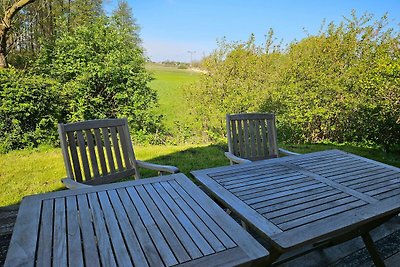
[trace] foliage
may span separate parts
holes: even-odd
[[[57,139],[56,130],[57,123],[61,116],[61,108],[63,105],[63,99],[59,93],[58,88],[58,83],[50,79],[44,78],[42,76],[29,74],[23,71],[18,71],[12,68],[0,70],[0,99],[2,99],[0,106],[0,153],[6,152],[10,150],[26,147],[34,147],[39,144],[48,143],[54,144]]]
[[[325,31],[291,44],[285,51],[278,46],[272,47],[272,31],[264,47],[256,45],[253,36],[246,42],[239,42],[231,44],[221,43],[216,51],[203,62],[208,74],[203,75],[200,82],[192,86],[188,91],[188,99],[196,99],[192,103],[194,115],[202,120],[202,130],[207,132],[212,139],[224,138],[224,114],[231,113],[259,111],[274,112],[278,114],[280,137],[286,142],[353,142],[377,144],[386,149],[400,147],[400,48],[399,33],[387,27],[388,20],[386,16],[374,21],[373,16],[366,14],[358,18],[354,12],[351,18],[337,25],[330,23]],[[203,103],[208,103],[208,109],[204,108]]]
[[[132,131],[141,141],[160,142],[161,125],[159,116],[153,115],[152,110],[157,102],[156,92],[148,87],[148,83],[152,78],[144,67],[145,60],[142,49],[134,43],[130,42],[132,36],[127,32],[118,28],[110,19],[102,18],[94,23],[77,27],[73,32],[65,32],[53,43],[47,43],[36,63],[36,71],[47,75],[59,81],[62,85],[62,91],[68,98],[67,117],[62,121],[76,121],[102,118],[127,117]]]

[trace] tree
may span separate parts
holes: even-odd
[[[12,27],[12,21],[15,15],[24,7],[31,3],[35,2],[37,0],[19,0],[6,9],[4,15],[0,24],[0,68],[6,68],[8,67],[7,58],[6,60],[7,52],[7,35],[10,30]]]
[[[139,35],[139,32],[140,28],[137,24],[132,14],[132,9],[129,5],[126,0],[119,0],[117,9],[113,11],[112,15],[112,19],[116,25],[116,26],[119,30],[124,32],[131,36],[128,41],[134,42],[136,44],[140,44],[141,42]]]

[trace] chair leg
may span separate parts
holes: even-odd
[[[383,260],[379,254],[369,233],[365,233],[361,236],[365,244],[367,249],[370,254],[371,258],[376,266],[379,267],[384,267],[385,265],[384,261]]]

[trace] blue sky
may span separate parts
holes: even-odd
[[[133,14],[141,28],[141,36],[147,56],[154,61],[174,60],[190,62],[190,51],[194,51],[192,60],[199,60],[217,47],[217,40],[225,37],[230,41],[247,40],[251,33],[256,34],[256,39],[260,44],[271,27],[274,31],[275,36],[285,44],[295,40],[300,40],[306,36],[304,29],[310,34],[317,34],[324,19],[328,22],[333,21],[337,23],[343,20],[344,16],[349,17],[353,8],[360,15],[366,12],[374,14],[377,19],[387,12],[393,23],[392,27],[399,28],[400,18],[400,0],[394,0],[335,0],[322,0],[318,1],[306,0],[280,0],[274,1],[258,0],[127,0],[133,10]],[[116,6],[117,0],[109,0],[105,10],[110,10]]]

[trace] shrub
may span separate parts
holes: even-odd
[[[33,75],[23,71],[18,71],[12,68],[7,69],[0,69],[0,98],[2,99],[0,107],[0,152],[3,153],[14,149],[18,149],[26,147],[34,147],[40,144],[54,144],[58,138],[57,135],[57,123],[61,116],[61,110],[64,102],[59,93],[59,84],[53,80],[37,75]]]

